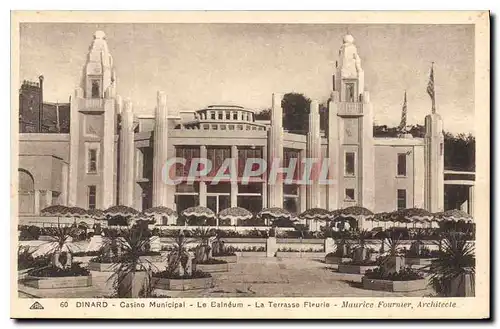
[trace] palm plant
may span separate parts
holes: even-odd
[[[49,241],[46,243],[41,245],[37,251],[35,251],[34,255],[38,253],[43,254],[43,253],[51,255],[51,265],[58,268],[62,269],[66,269],[71,267],[72,263],[72,249],[71,251],[72,243],[72,239],[77,233],[77,229],[74,227],[65,227],[58,224],[58,226],[54,228],[47,229],[47,234],[49,237]]]
[[[219,230],[217,231],[216,232],[215,239],[212,244],[212,254],[214,255],[218,255],[224,252],[224,241],[222,240],[222,236],[220,230]]]
[[[194,241],[186,239],[182,231],[175,237],[173,249],[169,252],[167,262],[167,271],[171,273],[177,273],[181,276],[188,275],[192,273],[192,264],[189,264],[191,256],[188,250],[188,245]]]
[[[193,236],[200,240],[200,244],[196,248],[195,255],[195,259],[197,263],[203,262],[211,258],[211,254],[212,248],[210,244],[210,239],[214,234],[213,230],[206,228],[196,228],[193,232]]]
[[[147,297],[151,295],[152,290],[152,286],[151,282],[152,276],[151,272],[154,265],[148,260],[140,257],[143,253],[149,241],[151,234],[149,230],[136,226],[122,229],[119,238],[113,239],[121,253],[118,257],[118,262],[113,265],[113,273],[108,280],[113,280],[114,286],[117,291],[117,295],[122,298],[126,297],[130,298]]]
[[[366,246],[366,240],[370,237],[370,233],[367,229],[363,229],[358,232],[357,233],[356,238],[357,240],[355,244],[353,259],[358,261],[362,261],[368,258],[368,250]]]
[[[456,297],[473,296],[475,288],[475,250],[474,245],[468,242],[465,237],[465,234],[456,232],[446,234],[442,242],[442,248],[437,258],[426,268],[430,274],[430,283],[439,294],[449,297]]]
[[[339,257],[348,257],[351,251],[352,246],[349,240],[350,236],[351,238],[349,231],[340,231],[339,234],[339,240],[336,241],[336,249],[335,254]]]
[[[411,244],[410,249],[411,253],[417,257],[419,257],[424,246],[423,241],[423,240],[425,233],[424,229],[420,228],[416,228],[414,231],[414,236],[413,234],[412,239],[415,241]]]
[[[381,256],[380,263],[380,267],[382,271],[386,274],[391,274],[397,272],[402,269],[405,265],[404,258],[400,256],[400,252],[399,247],[401,242],[402,234],[396,230],[391,232],[386,232],[385,236],[382,241],[382,245],[381,250],[383,251]],[[384,251],[386,246],[388,251]]]

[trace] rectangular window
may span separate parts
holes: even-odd
[[[406,165],[406,153],[400,153],[399,155],[398,153],[397,164],[397,175],[400,176],[406,176],[407,172]]]
[[[355,100],[355,87],[354,83],[346,83],[346,101],[349,102],[354,102]]]
[[[95,185],[92,185],[88,186],[88,208],[91,209],[95,209],[96,207],[96,187]]]
[[[211,112],[210,116],[211,118],[211,120],[215,120],[216,116],[215,112]]]
[[[89,149],[88,160],[88,173],[96,173],[97,171],[97,150],[95,149]]]
[[[355,174],[355,153],[351,152],[347,152],[345,155],[345,174],[349,176],[354,176]]]
[[[345,200],[350,201],[355,201],[355,190],[351,188],[347,188],[346,190],[345,188]]]
[[[406,190],[404,189],[398,189],[397,192],[397,206],[398,210],[401,209],[405,209],[406,207]]]

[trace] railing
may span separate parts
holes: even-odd
[[[363,103],[355,102],[343,102],[339,103],[339,114],[344,115],[362,115],[363,113]]]
[[[97,110],[104,109],[104,99],[98,98],[93,98],[89,99],[81,98],[79,102],[79,108],[82,110]]]

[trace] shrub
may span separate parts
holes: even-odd
[[[397,272],[393,273],[388,273],[384,272],[383,268],[378,267],[374,269],[366,271],[364,277],[371,279],[389,280],[394,281],[409,281],[423,279],[423,275],[415,270],[408,267],[404,268]]]
[[[70,268],[66,268],[62,269],[57,267],[50,266],[33,270],[30,275],[37,277],[57,277],[80,276],[88,276],[90,273],[88,269],[82,267],[80,263],[74,262]]]
[[[182,276],[177,272],[171,271],[167,269],[166,270],[159,272],[155,272],[151,275],[155,278],[176,279],[188,279],[203,278],[207,278],[211,277],[211,274],[197,270],[193,271],[191,275],[186,274]]]
[[[28,269],[29,268],[37,268],[44,267],[49,265],[51,261],[50,257],[46,256],[42,256],[34,258],[33,257],[31,253],[29,251],[29,247],[23,247],[25,248],[20,247],[18,251],[18,270]]]
[[[196,264],[210,265],[221,264],[227,264],[227,261],[213,258],[209,258],[209,259],[200,262],[196,262]]]
[[[41,228],[38,227],[33,225],[27,226],[29,225],[21,225],[17,228],[20,232],[19,239],[21,241],[38,240],[38,239],[41,234]]]

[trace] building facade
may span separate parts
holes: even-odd
[[[334,81],[328,107],[328,130],[320,130],[319,103],[311,101],[308,135],[293,134],[284,130],[280,93],[272,94],[271,121],[256,120],[253,111],[240,106],[214,105],[183,115],[167,107],[167,94],[159,90],[154,116],[135,116],[132,102],[116,95],[116,81],[113,60],[103,32],[97,31],[94,36],[80,85],[71,96],[68,132],[55,133],[20,133],[19,171],[20,215],[35,216],[47,205],[58,204],[104,209],[118,203],[141,210],[154,206],[166,206],[178,211],[197,205],[207,206],[216,212],[226,208],[240,206],[256,212],[266,207],[283,207],[295,213],[319,206],[330,210],[357,205],[379,212],[413,207],[424,208],[433,212],[442,211],[444,206],[444,177],[443,120],[437,113],[425,116],[425,138],[414,138],[408,134],[395,138],[373,138],[373,109],[369,94],[364,85],[364,71],[352,36],[346,35],[343,39],[337,64],[333,71]],[[272,183],[268,180],[269,171],[254,177],[247,184],[241,180],[246,160],[257,158],[269,163],[271,159],[278,159],[280,167],[289,167],[291,161],[299,160],[291,179],[283,180],[279,175],[277,181]],[[301,160],[306,158],[328,159],[329,170],[327,176],[331,183],[326,185],[314,180],[312,184],[302,184],[299,178],[305,167]],[[214,164],[206,176],[187,183],[189,165],[195,158],[207,158]],[[186,159],[186,166],[175,166],[175,175],[182,183],[175,185],[166,184],[163,169],[167,160],[176,157]],[[211,179],[227,158],[237,159],[236,170],[230,171],[231,178],[212,184]]]

